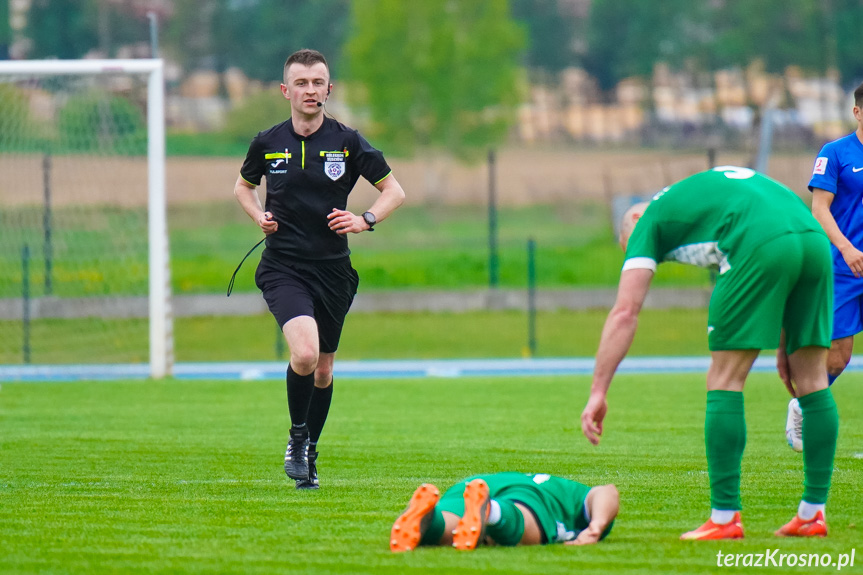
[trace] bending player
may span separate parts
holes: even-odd
[[[619,494],[613,484],[591,487],[566,479],[545,474],[525,474],[514,471],[470,477],[449,488],[442,496],[434,485],[424,483],[414,493],[406,509],[396,520],[391,530],[390,547],[392,552],[410,551],[421,545],[453,546],[460,550],[472,550],[481,544],[506,546],[563,543],[575,545],[593,544],[605,538],[611,529],[619,507]]]
[[[716,284],[710,299],[707,330],[712,359],[707,375],[707,401],[704,433],[711,498],[711,517],[703,526],[680,536],[688,540],[743,538],[740,487],[742,458],[746,441],[743,390],[748,374],[761,349],[777,349],[777,367],[782,381],[799,399],[804,415],[803,435],[804,489],[795,518],[775,532],[780,536],[826,536],[825,506],[830,487],[839,423],[836,405],[828,386],[825,365],[832,324],[832,273],[828,238],[804,204],[790,189],[747,168],[724,166],[690,176],[656,194],[651,202],[634,206],[625,214],[619,240],[626,253],[616,301],[602,330],[590,395],[581,417],[582,431],[591,443],[598,445],[608,409],[607,393],[618,366],[628,352],[637,330],[637,320],[658,263],[672,261],[719,268]]]

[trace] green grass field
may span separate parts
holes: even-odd
[[[524,356],[528,343],[527,313],[518,311],[484,312],[462,313],[349,313],[338,351],[339,359],[511,358]],[[140,363],[148,361],[148,328],[146,320],[105,320],[92,318],[83,320],[36,320],[31,326],[31,362],[35,364],[70,363]],[[252,316],[175,318],[174,327],[176,361],[270,361],[284,358],[277,354],[277,341],[284,342],[269,313]],[[632,355],[707,355],[706,310],[647,310],[640,314],[640,328],[632,347]],[[568,311],[538,312],[536,323],[536,357],[591,357],[595,354],[607,310]],[[0,364],[22,363],[22,322],[0,321]]]
[[[486,207],[406,206],[374,234],[351,235],[352,260],[361,277],[361,289],[475,289],[489,286],[488,217]],[[616,287],[623,255],[612,235],[608,207],[593,202],[566,206],[540,206],[502,209],[499,214],[499,286],[523,288],[527,285],[527,239],[532,236],[536,242],[536,281],[539,288]],[[52,295],[63,297],[147,294],[147,235],[145,211],[101,206],[79,206],[54,210],[52,233]],[[171,206],[169,217],[172,286],[174,293],[224,293],[231,274],[246,252],[261,238],[261,233],[234,202]],[[30,253],[28,276],[32,297],[45,295],[45,272],[43,214],[39,208],[14,208],[0,212],[0,298],[22,297],[23,247],[27,243]],[[673,264],[660,267],[653,285],[709,286],[709,272],[692,266]],[[254,274],[261,248],[251,256],[237,277],[235,292],[255,292]]]
[[[281,462],[287,430],[284,383],[200,381],[3,384],[0,398],[0,573],[310,573],[314,574],[495,573],[744,573],[753,568],[717,568],[717,553],[830,553],[835,558],[860,546],[860,486],[863,481],[863,411],[862,376],[852,372],[833,386],[841,416],[840,439],[828,513],[831,535],[825,540],[780,540],[770,534],[792,516],[801,492],[802,458],[785,446],[783,432],[787,396],[775,375],[754,375],[746,390],[748,437],[742,488],[747,539],[735,542],[682,543],[676,537],[704,521],[709,509],[703,443],[704,375],[622,376],[613,385],[603,444],[592,448],[581,435],[577,422],[590,385],[588,377],[337,381],[331,416],[320,445],[321,491],[296,492],[284,476]],[[395,556],[388,551],[388,529],[418,483],[430,481],[442,488],[471,473],[503,470],[550,472],[592,484],[615,482],[622,495],[620,516],[607,542],[591,547],[482,548],[471,553],[433,547]],[[762,573],[827,573],[836,568],[797,569],[761,568]],[[861,572],[862,549],[857,549],[855,566],[841,572]]]

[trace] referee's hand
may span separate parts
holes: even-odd
[[[329,221],[328,225],[330,229],[341,235],[349,233],[359,233],[368,230],[369,226],[361,216],[358,216],[349,211],[343,210],[339,210],[334,208],[331,213],[326,216]]]
[[[270,235],[274,233],[278,230],[278,223],[271,212],[264,212],[256,219],[257,223],[261,228],[265,235]]]

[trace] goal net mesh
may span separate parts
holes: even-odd
[[[148,306],[147,160],[146,75],[104,74],[94,75],[0,75],[0,364],[144,363],[148,361]]]

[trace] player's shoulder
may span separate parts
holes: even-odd
[[[858,149],[856,133],[852,133],[824,144],[820,155],[831,152],[836,154],[841,153],[847,150],[851,150]]]
[[[291,127],[290,118],[269,128],[258,132],[256,139],[261,140],[267,140],[275,136],[282,136],[285,132],[290,133],[291,131]]]
[[[348,135],[359,135],[359,131],[332,118],[325,117],[323,126],[326,131],[340,133]]]

